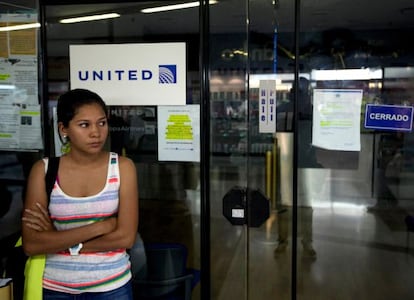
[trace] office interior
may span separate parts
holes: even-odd
[[[8,26],[6,15],[36,15],[35,27],[26,30],[36,33],[37,95],[41,110],[41,149],[9,147],[2,133],[7,130],[7,119],[0,119],[0,201],[1,205],[0,226],[2,277],[7,276],[8,254],[20,233],[24,188],[32,164],[41,157],[55,154],[56,150],[52,130],[53,109],[59,95],[70,88],[69,44],[104,44],[186,42],[187,53],[187,103],[200,105],[200,162],[159,161],[156,106],[109,106],[112,127],[139,128],[110,134],[107,148],[134,159],[138,173],[140,216],[139,232],[144,244],[183,244],[188,252],[185,264],[192,273],[191,299],[337,299],[413,299],[414,291],[412,283],[414,258],[413,224],[407,223],[407,216],[413,216],[414,136],[410,128],[366,128],[365,123],[367,105],[412,107],[414,102],[414,51],[411,39],[414,32],[414,6],[411,0],[380,1],[240,0],[197,1],[189,8],[149,13],[142,9],[176,4],[184,1],[83,1],[15,0],[0,1],[0,38],[3,42],[2,73],[7,75],[7,51],[13,34],[24,34],[25,30],[6,31],[1,28]],[[315,146],[315,90],[362,90],[360,106],[346,110],[358,120],[357,149],[335,149]],[[228,192],[237,188],[245,192],[243,202],[255,201],[246,190],[257,190],[268,199],[268,216],[256,226],[234,225],[223,214],[223,200]],[[260,82],[264,80],[274,80],[276,95],[276,131],[263,133],[260,128]],[[0,75],[0,98],[3,112],[15,98],[23,98],[29,87],[19,83],[16,92],[9,92],[5,77]],[[60,24],[61,19],[116,12],[115,18],[86,22]],[[335,141],[348,138],[334,127]]]

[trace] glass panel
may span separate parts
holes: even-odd
[[[140,210],[139,231],[145,246],[157,244],[169,245],[177,243],[185,245],[188,255],[185,267],[194,271],[194,280],[193,299],[199,299],[200,245],[199,247],[200,234],[199,230],[200,214],[199,163],[189,162],[162,162],[158,160],[157,106],[109,106],[111,131],[108,149],[130,157],[136,164],[138,174]],[[48,76],[49,99],[52,107],[56,104],[57,97],[69,88],[69,44],[100,44],[185,42],[187,47],[187,104],[199,104],[199,86],[198,7],[181,10],[144,14],[140,9],[160,6],[160,1],[135,3],[117,3],[73,5],[53,5],[46,7],[47,30]],[[61,18],[114,12],[120,14],[119,18],[89,22],[62,24],[58,22]],[[150,267],[149,255],[147,255],[148,272],[162,269],[167,266]],[[140,90],[136,93],[146,93]]]
[[[222,1],[215,5],[210,6],[210,104],[211,115],[210,123],[211,147],[210,166],[211,248],[211,299],[244,299],[246,295],[245,279],[247,275],[246,270],[246,253],[245,249],[246,233],[244,226],[232,226],[228,220],[223,217],[223,196],[235,186],[246,187],[247,171],[246,159],[247,149],[247,113],[248,105],[245,80],[246,74],[247,33],[245,24],[246,16],[246,7],[244,1]]]
[[[411,70],[413,63],[412,47],[408,37],[413,33],[412,3],[406,1],[380,2],[365,1],[359,1],[356,9],[347,1],[336,1],[330,5],[324,2],[302,2],[299,46],[301,71],[311,76],[299,83],[298,98],[299,111],[298,120],[298,217],[299,227],[297,293],[299,299],[365,299],[410,298],[414,292],[412,285],[400,283],[410,281],[412,275],[406,267],[414,262],[407,249],[405,216],[414,211],[410,195],[413,186],[412,175],[411,132],[401,130],[396,122],[385,123],[375,122],[374,128],[365,126],[372,108],[366,105],[392,105],[374,107],[389,115],[397,105],[413,106],[413,83]],[[313,104],[313,109],[301,114],[301,101],[306,98],[307,105]],[[301,259],[315,250],[317,254],[311,259]],[[356,90],[363,95],[349,96],[352,90]]]
[[[273,298],[276,293],[286,299],[290,296],[291,256],[289,251],[284,251],[276,261],[275,267],[274,251],[277,246],[278,234],[278,227],[286,233],[285,240],[292,234],[288,231],[290,211],[284,207],[292,205],[292,178],[292,150],[293,145],[292,130],[291,89],[294,76],[293,71],[294,61],[293,22],[286,22],[294,17],[293,4],[286,4],[283,8],[283,16],[279,17],[278,6],[269,1],[225,1],[211,7],[210,16],[211,43],[211,68],[210,91],[212,153],[211,160],[211,174],[212,290],[212,299],[233,299],[237,298],[266,299]],[[272,208],[271,217],[267,222],[258,228],[248,229],[244,226],[234,226],[222,216],[222,200],[224,195],[235,186],[245,189],[259,190],[264,193],[268,190]],[[278,135],[259,132],[259,82],[268,79],[279,80],[277,87],[277,105],[283,107],[277,121]],[[279,177],[270,160],[270,169],[265,167],[267,154],[276,161],[281,154],[280,163],[284,176]],[[266,170],[269,170],[272,182],[266,185]]]
[[[251,189],[259,189],[269,198],[270,216],[260,227],[249,229],[249,258],[248,262],[249,272],[249,299],[289,299],[295,291],[291,291],[292,262],[291,243],[292,237],[291,222],[293,199],[293,122],[293,105],[294,97],[293,90],[295,58],[294,31],[294,1],[250,1],[249,32],[249,61],[250,65],[249,86],[249,147],[250,151],[248,161],[249,170],[248,185]],[[276,91],[276,114],[272,113],[271,97],[266,98],[262,91]],[[270,89],[264,89],[263,85],[268,80],[272,81]],[[268,106],[263,106],[263,101],[267,101]],[[256,199],[250,199],[253,203]],[[268,121],[269,127],[265,126]]]
[[[0,212],[0,277],[13,278],[14,300],[22,299],[24,280],[24,254],[20,247],[15,247],[17,241],[21,235],[21,219],[26,182],[32,164],[43,155],[42,132],[41,125],[37,126],[41,122],[39,93],[38,86],[38,55],[41,51],[39,47],[38,10],[38,1],[31,0],[0,1],[0,105]],[[29,103],[34,110],[29,109],[33,114],[22,114]],[[24,25],[29,28],[18,30],[13,30],[12,26]],[[36,140],[31,140],[32,136],[36,136]]]

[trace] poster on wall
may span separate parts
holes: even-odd
[[[39,149],[43,149],[41,130],[40,105],[0,105],[0,149],[5,150],[14,150],[18,149],[22,150]]]
[[[0,149],[17,148],[19,147],[20,134],[19,125],[19,115],[20,109],[16,106],[0,105]]]
[[[0,26],[1,30],[0,39],[0,137],[0,150],[7,150],[22,151],[43,149],[41,123],[41,113],[38,96],[38,61],[37,57],[38,53],[37,44],[37,14],[28,14],[0,14]],[[28,25],[30,28],[22,30],[14,30],[17,26]]]
[[[313,114],[312,143],[314,146],[329,150],[352,151],[360,151],[360,129],[361,107],[363,91],[358,89],[315,89],[313,92]]]
[[[41,109],[40,105],[23,105],[20,109],[20,135],[19,148],[26,149],[43,149],[42,137],[41,130]]]
[[[78,88],[84,88],[92,90],[102,96],[107,104],[116,106],[125,105],[186,105],[186,43],[139,43],[137,44],[107,44],[69,45],[71,89]]]
[[[31,24],[36,24],[37,20],[37,14],[0,14],[0,28],[2,28],[0,38],[0,104],[38,104],[38,78],[37,74],[38,68],[37,53],[37,28],[32,28],[21,30],[11,30],[15,26]]]
[[[38,87],[37,64],[37,59],[33,58],[19,59],[12,59],[0,59],[0,103],[12,105],[15,104],[22,104],[35,105],[39,103],[38,98]]]
[[[186,105],[184,106],[158,106],[158,157],[159,161],[177,161],[200,162],[200,105]]]
[[[1,30],[0,39],[0,57],[5,58],[16,58],[37,57],[37,27],[41,27],[38,23],[38,14],[22,13],[17,13],[15,14],[0,14],[0,26]],[[27,26],[28,28],[21,30],[15,30],[20,26]]]

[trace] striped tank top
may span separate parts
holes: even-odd
[[[124,248],[113,251],[86,253],[81,252],[79,256],[70,256],[67,251],[54,254],[48,254],[43,279],[43,287],[51,290],[74,294],[86,292],[104,292],[119,288],[129,281],[131,277],[129,256]],[[109,156],[107,179],[104,189],[96,195],[85,197],[70,197],[62,191],[57,180],[54,185],[51,195],[49,207],[50,215],[56,229],[61,230],[70,229],[99,221],[116,214],[118,210],[120,178],[119,172],[118,155],[111,152]],[[47,168],[47,158],[45,164]]]

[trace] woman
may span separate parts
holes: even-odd
[[[49,206],[45,188],[45,171],[47,167],[47,158],[35,163],[29,176],[23,218],[23,248],[28,255],[47,254],[43,282],[43,299],[74,299],[74,295],[82,294],[83,299],[132,299],[130,263],[126,250],[133,245],[137,233],[138,219],[138,191],[135,164],[129,159],[103,149],[108,135],[108,112],[105,104],[99,95],[88,90],[76,89],[63,94],[58,100],[57,111],[59,134],[70,146],[70,150],[61,157],[56,181],[51,194]]]

